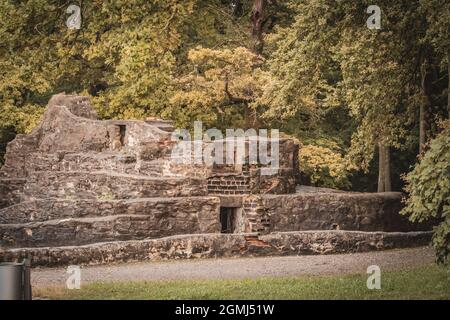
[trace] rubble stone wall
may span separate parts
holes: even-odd
[[[29,198],[37,197],[58,198],[69,199],[73,198],[102,199],[125,199],[136,198],[159,197],[207,196],[207,188],[206,181],[201,179],[187,178],[154,178],[143,176],[116,174],[109,172],[54,172],[42,171],[40,172],[34,172],[28,179],[24,193]]]
[[[161,198],[130,200],[57,200],[49,201],[45,199],[25,202],[19,204],[0,211],[0,245],[6,247],[33,247],[67,245],[80,245],[89,243],[122,240],[158,238],[181,234],[213,233],[220,232],[219,216],[220,200],[214,197],[190,197],[188,198]]]
[[[297,184],[298,170],[298,154],[299,146],[293,141],[289,139],[280,139],[278,148],[279,154],[279,162],[277,166],[272,168],[273,163],[266,165],[259,163],[258,165],[250,163],[248,152],[250,148],[250,141],[245,141],[245,151],[246,157],[243,165],[220,165],[212,168],[208,180],[208,189],[211,194],[235,195],[246,194],[285,194],[294,193]],[[267,160],[272,160],[270,154],[272,141],[265,141],[265,146],[268,150]],[[257,159],[262,163],[262,158]],[[239,153],[235,151],[235,155]]]
[[[341,231],[303,231],[295,232],[274,233],[258,237],[248,234],[207,234],[176,236],[166,238],[149,240],[102,243],[83,246],[63,247],[54,247],[0,250],[0,260],[7,261],[21,261],[25,258],[30,258],[33,266],[44,266],[48,267],[63,266],[74,264],[81,265],[94,265],[121,262],[130,262],[148,260],[183,259],[256,256],[279,256],[298,255],[331,254],[374,251],[397,248],[404,248],[428,245],[431,239],[432,232],[419,232],[397,233]]]
[[[52,265],[67,261],[100,263],[120,260],[275,254],[299,254],[358,251],[367,248],[387,248],[392,244],[406,245],[403,240],[420,236],[398,235],[323,232],[305,233],[300,230],[324,230],[407,231],[416,229],[398,215],[401,205],[400,194],[366,194],[333,192],[307,193],[295,193],[298,175],[298,144],[289,139],[279,139],[279,167],[267,175],[268,163],[235,165],[179,164],[171,157],[175,143],[171,138],[171,126],[167,124],[152,125],[143,121],[97,120],[97,115],[86,97],[59,94],[51,99],[40,123],[29,135],[18,135],[8,146],[4,165],[0,170],[0,249],[8,254],[0,253],[0,257],[18,257],[28,252],[42,265]],[[235,215],[235,233],[255,232],[263,236],[258,238],[237,234],[230,236],[220,234],[220,195],[224,200],[223,207],[240,208],[226,211],[230,218]],[[258,139],[271,151],[273,140]],[[279,231],[296,231],[292,234],[270,234]],[[248,153],[234,152],[235,156],[248,157]],[[205,140],[201,142],[205,148],[212,143]],[[103,244],[113,240],[115,244]],[[268,150],[268,160],[272,158]],[[164,238],[184,234],[179,237]]]
[[[95,112],[85,97],[65,95],[56,95],[50,101],[40,124],[28,135],[17,135],[15,139],[8,144],[5,160],[5,164],[2,168],[2,174],[8,177],[26,177],[33,168],[26,167],[27,161],[32,154],[37,155],[41,165],[51,165],[66,153],[82,153],[119,152],[125,151],[138,157],[146,151],[146,145],[151,144],[152,151],[163,154],[168,151],[170,144],[170,134],[142,121],[117,121],[113,120],[105,121],[95,120]]]
[[[430,228],[409,222],[406,217],[399,215],[402,205],[402,193],[361,193],[331,192],[329,193],[301,193],[277,196],[269,195],[262,195],[262,205],[265,209],[265,214],[270,217],[271,231],[321,230],[331,230],[335,229],[342,230],[381,231],[401,231],[426,230]]]
[[[256,196],[249,196],[244,198],[243,203],[243,217],[245,222],[243,232],[256,232],[260,234],[265,234],[270,233],[271,227],[271,222],[263,203],[263,199],[261,197],[254,195]]]
[[[23,190],[26,180],[24,179],[0,179],[0,209],[13,205],[20,202],[22,197]]]

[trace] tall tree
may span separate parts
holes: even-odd
[[[263,39],[263,26],[265,18],[265,9],[267,4],[267,0],[253,0],[253,5],[251,14],[252,26],[252,32],[254,44],[253,45],[253,49],[255,53],[260,54],[262,53],[264,44]]]
[[[391,169],[390,156],[390,148],[380,143],[378,148],[379,158],[378,184],[378,192],[388,192],[392,191],[391,178],[390,167]]]
[[[447,76],[447,91],[443,93],[447,95],[447,100],[446,98],[448,116],[450,119],[450,39],[450,5],[449,1],[443,0],[420,0],[420,12],[422,17],[426,19],[425,34],[423,41],[433,49],[435,61],[435,66],[440,67],[441,72],[443,73],[442,77],[445,78],[445,72]]]
[[[424,22],[420,12],[420,1],[382,1],[378,4],[382,9],[382,26],[380,30],[372,30],[366,27],[368,4],[351,1],[306,0],[298,4],[298,12],[296,21],[290,28],[280,30],[278,36],[272,37],[276,41],[275,50],[270,61],[275,80],[270,83],[263,98],[269,109],[267,115],[274,117],[296,117],[301,113],[323,117],[323,111],[333,107],[347,108],[358,125],[347,158],[361,169],[367,169],[377,149],[379,153],[379,191],[391,191],[390,172],[390,151],[400,148],[410,133],[410,127],[418,120],[410,118],[411,113],[419,109],[421,100],[420,72],[417,68],[419,53],[422,47]]]
[[[107,118],[142,118],[148,115],[171,116],[172,110],[169,101],[174,93],[174,80],[190,66],[187,56],[189,50],[199,45],[210,46],[245,46],[249,44],[248,17],[237,17],[232,14],[228,3],[224,3],[220,0],[173,0],[89,1],[80,2],[82,16],[81,30],[70,30],[66,25],[68,4],[55,0],[44,1],[36,0],[20,3],[10,0],[0,2],[0,128],[12,128],[20,133],[30,131],[36,124],[49,97],[54,93],[64,91],[91,94],[101,116]]]
[[[250,120],[257,118],[250,115],[256,111],[255,103],[262,93],[263,84],[267,81],[267,73],[260,68],[263,62],[262,57],[253,53],[248,49],[241,47],[230,49],[215,50],[201,47],[190,51],[188,56],[192,66],[192,71],[179,79],[178,84],[178,90],[170,101],[174,107],[175,116],[182,125],[187,126],[194,120],[203,120],[207,125],[223,128],[235,126],[250,128],[256,125]]]
[[[429,52],[425,52],[421,64],[421,85],[422,101],[420,105],[419,118],[419,153],[423,155],[428,140],[428,136],[430,127],[429,123],[432,104],[432,96],[433,74],[431,59],[431,56]]]

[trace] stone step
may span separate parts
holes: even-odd
[[[217,217],[209,220],[203,220],[201,227],[197,216],[190,216],[185,218],[177,217],[173,217],[161,219],[155,216],[145,215],[119,215],[115,216],[110,216],[90,218],[74,218],[51,220],[43,222],[36,222],[24,224],[0,224],[0,246],[8,248],[27,247],[60,246],[76,246],[99,242],[150,239],[182,234],[213,233],[219,231],[218,221]]]
[[[156,197],[168,197],[201,196],[207,195],[207,185],[205,180],[193,178],[167,177],[149,177],[145,175],[138,175],[120,174],[113,172],[102,171],[94,172],[72,172],[50,171],[39,171],[30,175],[24,188],[24,193],[27,199],[44,198],[79,199],[94,199],[103,200],[126,199]]]
[[[214,195],[218,196],[223,195],[231,195],[229,196],[238,195],[242,195],[251,193],[251,190],[249,189],[244,189],[238,190],[234,189],[230,190],[218,189],[212,189],[208,188],[209,195]]]
[[[210,220],[219,217],[220,199],[216,197],[177,197],[175,198],[149,198],[122,200],[105,200],[87,199],[69,200],[49,198],[32,200],[20,203],[0,210],[0,224],[21,224],[33,222],[40,222],[50,220],[70,218],[86,218],[121,215],[145,215],[154,217],[157,219],[171,219],[175,218],[184,219],[197,218],[202,229],[202,220]]]

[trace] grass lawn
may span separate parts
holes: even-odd
[[[93,283],[82,286],[80,290],[70,290],[63,288],[36,288],[33,295],[40,298],[59,299],[290,299],[431,299],[450,299],[450,267],[426,266],[425,267],[406,270],[381,273],[381,290],[368,290],[366,284],[368,275],[362,274],[339,276],[326,276],[278,278],[268,278],[241,280],[201,280],[134,282],[112,283]]]

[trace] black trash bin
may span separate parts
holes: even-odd
[[[30,265],[28,260],[25,259],[23,263],[18,263],[6,262],[0,263],[0,300],[31,300],[31,292],[30,269]]]

